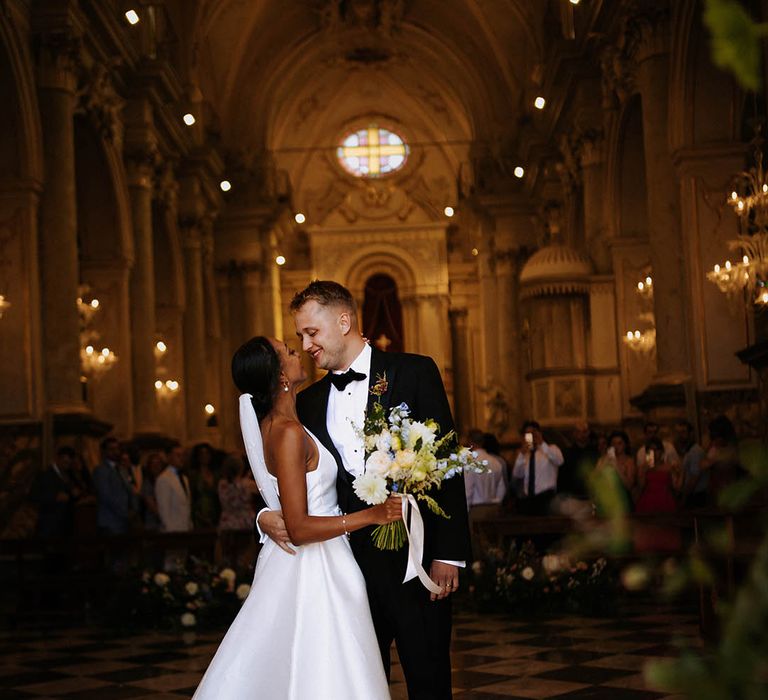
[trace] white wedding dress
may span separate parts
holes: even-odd
[[[344,535],[331,540],[295,547],[296,555],[288,555],[270,539],[264,545],[258,558],[251,590],[198,687],[193,700],[375,700],[390,698],[371,618],[364,580]],[[316,516],[339,515],[336,491],[337,464],[331,455],[313,435],[319,451],[318,468],[306,475],[308,514]],[[270,476],[276,489],[276,479]]]

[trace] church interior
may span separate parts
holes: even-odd
[[[289,302],[311,279],[337,280],[356,298],[363,334],[377,349],[430,355],[440,369],[461,440],[480,430],[505,460],[507,493],[527,421],[536,421],[547,442],[574,449],[574,435],[587,431],[597,456],[613,445],[612,436],[624,434],[627,455],[642,447],[649,427],[681,454],[696,442],[708,454],[726,424],[724,440],[733,445],[765,445],[768,440],[768,177],[763,169],[768,109],[764,92],[717,64],[704,0],[2,0],[0,4],[0,577],[15,594],[4,594],[2,646],[23,645],[0,678],[8,697],[189,697],[216,645],[198,637],[197,656],[173,657],[176,636],[132,645],[135,668],[126,668],[126,650],[94,634],[91,619],[74,636],[41,643],[36,627],[42,616],[73,617],[66,601],[40,613],[39,604],[58,575],[89,597],[113,542],[97,529],[93,470],[113,447],[122,458],[139,502],[155,457],[161,470],[179,445],[195,494],[241,460],[238,396],[229,371],[234,350],[256,334],[283,339],[300,352]],[[667,655],[669,619],[693,639],[701,626],[705,638],[717,638],[712,605],[696,604],[635,613],[597,635],[560,619],[536,642],[530,626],[465,611],[456,619],[456,698],[558,697],[667,698],[648,688],[639,664],[648,657]],[[194,531],[176,536],[173,546],[212,553],[235,568],[255,552],[248,523],[218,541],[220,505],[193,506]],[[150,563],[134,555],[169,547],[146,518],[115,536],[108,574]],[[552,516],[554,530],[535,524],[548,514],[515,517],[513,497],[497,503],[481,528],[490,537],[558,532],[569,511]],[[72,472],[57,522],[43,517],[41,472],[65,458]],[[699,535],[680,486],[674,515],[684,534],[673,555]],[[732,593],[743,579],[756,547],[728,560],[726,584]],[[80,541],[76,567],[50,556],[51,542]],[[735,3],[758,22],[768,17],[763,0]],[[759,45],[756,74],[768,76],[766,44]],[[51,670],[97,664],[100,674]],[[321,376],[307,355],[302,358],[311,382]],[[19,601],[32,589],[35,601],[25,613]],[[691,443],[678,447],[680,425]]]

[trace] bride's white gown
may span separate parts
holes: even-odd
[[[341,536],[331,540],[296,547],[296,555],[288,555],[270,539],[265,543],[259,555],[250,593],[219,647],[192,700],[377,700],[390,698],[371,618],[364,580],[352,554],[347,538]],[[308,514],[318,516],[340,515],[335,486],[338,466],[331,455],[313,435],[320,456],[317,469],[306,475]]]

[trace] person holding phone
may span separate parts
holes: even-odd
[[[558,471],[564,460],[560,448],[545,442],[538,422],[530,420],[524,423],[522,427],[523,441],[513,469],[513,477],[520,486],[520,512],[529,515],[543,515],[549,512],[551,502],[556,492]]]

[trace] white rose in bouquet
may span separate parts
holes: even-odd
[[[384,429],[376,438],[375,441],[376,449],[383,452],[388,452],[392,446],[392,436],[389,430]]]
[[[199,588],[198,583],[191,581],[185,585],[185,590],[188,595],[193,596],[198,592]]]
[[[535,574],[533,569],[527,565],[521,572],[521,576],[526,580],[529,581],[533,579]]]
[[[377,449],[367,458],[365,465],[365,472],[386,477],[392,465],[392,460],[387,452]]]
[[[157,572],[154,577],[154,583],[159,586],[163,587],[167,585],[170,581],[170,577],[166,574],[161,572]]]
[[[397,452],[395,456],[395,462],[398,468],[403,469],[410,469],[414,464],[416,460],[416,453],[410,449],[405,449]]]

